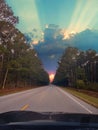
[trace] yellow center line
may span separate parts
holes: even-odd
[[[22,111],[25,110],[29,107],[29,104],[24,105],[20,110]]]

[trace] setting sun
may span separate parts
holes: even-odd
[[[54,78],[54,74],[49,74],[50,83],[51,82],[52,82]]]

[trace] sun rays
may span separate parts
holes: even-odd
[[[15,0],[16,1],[12,0],[6,0],[8,4],[12,7],[15,13],[15,15],[19,17],[19,24],[17,24],[17,26],[19,29],[20,30],[23,32],[27,32],[32,31],[33,28],[40,28],[41,26],[39,15],[36,3],[36,0],[19,0],[21,1]]]
[[[87,28],[91,27],[91,26],[96,19],[98,14],[98,7],[97,9],[98,5],[98,1],[96,0],[84,0],[86,1],[82,0],[77,0],[77,3],[71,19],[69,26],[69,27],[66,29],[70,31],[71,30],[75,30],[73,31],[78,32],[82,31]]]
[[[82,31],[87,28],[94,28],[96,27],[95,24],[97,25],[98,19],[97,14],[98,16],[98,0],[72,0],[70,4],[69,0],[58,0],[50,1],[50,0],[46,2],[43,0],[22,0],[18,1],[6,0],[9,4],[14,10],[16,16],[19,16],[20,21],[17,27],[24,32],[32,30],[34,28],[38,28],[42,29],[47,23],[50,24],[54,24],[58,25],[62,28],[64,28],[68,31],[67,32],[75,31],[73,32],[78,32]],[[58,17],[53,17],[56,16]]]

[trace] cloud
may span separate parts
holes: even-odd
[[[55,57],[55,55],[53,53],[51,56],[50,54],[50,59],[54,59]]]
[[[75,46],[83,50],[92,49],[96,49],[94,50],[98,51],[98,31],[96,30],[87,29],[83,31],[79,33],[78,33],[75,35],[73,35],[75,36],[70,39],[73,46]]]
[[[33,46],[34,45],[36,45],[40,42],[37,40],[36,40],[32,41]]]
[[[37,40],[37,44],[34,44],[34,47],[38,54],[38,55],[42,61],[46,70],[51,71],[52,71],[56,70],[57,66],[57,63],[60,58],[65,50],[66,47],[71,46],[76,47],[83,50],[92,49],[96,49],[94,50],[98,51],[98,31],[96,30],[87,29],[83,31],[78,33],[72,32],[67,32],[67,35],[70,37],[64,39],[65,35],[65,32],[68,30],[61,29],[57,26],[53,25],[49,26],[47,24],[47,29],[46,27],[44,31],[43,32],[44,36],[43,34],[43,41],[40,40],[39,43]]]

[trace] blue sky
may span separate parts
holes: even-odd
[[[6,0],[8,3],[12,8],[16,16],[19,16],[20,22],[17,26],[22,32],[30,31],[33,28],[43,28],[45,24],[55,24],[60,25],[60,27],[70,30],[80,31],[85,29],[86,28],[97,28],[98,30],[97,22],[98,24],[98,0]]]
[[[55,72],[57,67],[57,62],[67,46],[71,45],[79,48],[84,50],[87,49],[94,49],[98,51],[98,23],[98,0],[6,0],[7,2],[14,12],[15,15],[19,17],[19,24],[16,25],[19,30],[24,33],[27,33],[32,32],[33,34],[33,38],[31,38],[32,43],[37,51],[43,63],[45,68],[49,73],[51,72]],[[49,26],[50,24],[54,24],[52,26],[58,25],[60,27],[54,29]],[[63,35],[63,39],[57,39],[57,37]],[[48,36],[52,33],[53,37]],[[70,39],[70,35],[74,35],[73,39],[72,36]],[[46,34],[47,30],[48,28],[48,34],[47,32]]]

